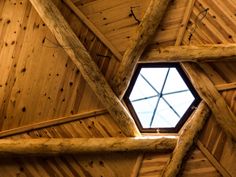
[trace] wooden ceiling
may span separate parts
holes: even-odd
[[[113,118],[109,109],[99,98],[83,76],[81,72],[64,50],[71,49],[78,50],[67,45],[62,45],[56,38],[46,22],[42,19],[29,0],[1,0],[0,6],[0,138],[6,139],[59,138],[93,138],[126,137],[126,133]],[[211,110],[212,114],[205,125],[202,132],[185,158],[179,176],[210,176],[214,177],[223,176],[231,177],[236,176],[235,161],[236,146],[232,138],[235,130],[227,127],[235,124],[234,120],[236,111],[236,69],[235,52],[230,54],[230,59],[220,58],[214,61],[206,62],[181,62],[181,57],[179,60],[202,97],[209,107],[205,106],[203,110]],[[71,1],[52,0],[92,58],[97,65],[109,85],[113,86],[113,79],[116,75],[122,62],[122,58],[126,51],[133,42],[139,28],[138,20],[142,20],[151,0],[73,0],[73,5],[87,18],[82,20],[66,3]],[[141,176],[146,177],[166,175],[163,173],[174,158],[170,152],[165,153],[123,152],[122,153],[100,154],[64,155],[49,157],[27,157],[17,156],[0,158],[0,177],[19,176],[54,176],[113,177]],[[141,58],[153,51],[165,51],[167,46],[179,46],[220,45],[224,47],[231,44],[233,52],[236,38],[236,3],[232,0],[173,0],[169,5],[157,30],[145,49],[144,54]],[[188,130],[184,129],[179,132],[180,136]],[[198,72],[193,76],[189,70]],[[151,61],[158,62],[158,58]]]

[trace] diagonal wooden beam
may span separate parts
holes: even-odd
[[[88,18],[80,11],[78,7],[77,8],[71,0],[63,0],[63,1],[75,14],[93,33],[102,41],[104,45],[110,49],[110,50],[119,61],[121,61],[122,57],[122,55],[120,53],[113,45],[104,35]]]
[[[229,83],[216,85],[217,90],[219,91],[223,91],[236,89],[236,82],[231,82],[233,83]]]
[[[207,105],[203,102],[202,101],[196,111],[190,119],[185,126],[183,131],[182,132],[179,137],[179,139],[170,159],[164,169],[162,173],[162,177],[176,177],[181,167],[183,160],[187,153],[190,149],[194,142],[199,132],[200,132],[204,125],[206,120],[210,115],[210,113],[209,109],[206,109]]]
[[[218,44],[216,45],[192,46],[171,46],[163,48],[153,49],[148,51],[142,56],[141,63],[151,62],[155,63],[156,62],[204,62],[225,61],[236,61],[236,44]]]
[[[212,155],[210,151],[209,153],[209,150],[201,143],[202,142],[198,140],[197,143],[197,145],[200,150],[207,158],[216,169],[216,170],[220,172],[220,174],[224,177],[232,177],[229,173],[220,163],[221,162],[217,160],[213,154]]]
[[[114,120],[124,133],[128,136],[136,136],[140,135],[135,123],[131,116],[121,102],[114,93],[99,69],[83,45],[71,29],[57,8],[52,2],[51,0],[30,0],[30,1],[38,13],[54,35],[62,47],[65,46],[64,48],[65,52],[69,55],[71,59],[78,68],[84,78],[92,89],[111,115]]]
[[[185,63],[183,66],[188,73],[191,81],[196,90],[201,97],[208,105],[211,109],[216,119],[217,123],[219,123],[223,128],[227,134],[231,136],[235,141],[236,139],[236,117],[235,115],[229,107],[222,96],[221,95],[217,90],[213,83],[212,83],[208,77],[204,72],[197,64],[193,63]]]
[[[136,65],[145,48],[148,44],[151,39],[154,35],[164,15],[169,3],[172,0],[152,0],[145,14],[143,19],[138,27],[137,32],[134,38],[131,43],[130,47],[126,50],[124,55],[117,73],[114,77],[112,83],[112,87],[114,91],[119,98],[122,98],[128,86],[134,71]]]
[[[52,119],[52,118],[46,121],[41,122],[33,124],[31,124],[15,128],[7,130],[0,131],[0,138],[6,137],[9,136],[13,136],[19,134],[25,133],[31,131],[45,128],[55,126],[72,122],[89,118],[98,116],[103,115],[108,113],[106,109],[101,109],[93,111],[92,111],[76,114],[71,115],[63,117],[57,118]]]
[[[0,155],[51,155],[64,154],[91,153],[124,152],[128,152],[132,151],[139,152],[168,152],[174,149],[177,141],[177,137],[160,137],[140,138],[142,137],[136,138],[124,138],[49,138],[27,139],[0,139]]]

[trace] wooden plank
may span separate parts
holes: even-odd
[[[30,1],[38,13],[47,25],[51,31],[55,36],[59,43],[70,57],[73,62],[79,69],[82,75],[101,102],[108,110],[114,120],[124,133],[128,136],[136,136],[141,135],[134,121],[131,116],[117,97],[112,90],[96,64],[91,57],[83,45],[71,29],[55,5],[49,0],[30,0]]]
[[[72,115],[59,118],[55,119],[50,119],[50,120],[37,123],[24,126],[18,127],[16,128],[3,131],[0,132],[0,138],[2,138],[8,136],[12,136],[17,134],[24,133],[30,131],[44,128],[61,124],[63,124],[67,123],[84,119],[97,116],[108,113],[107,110],[103,109],[98,110],[77,114]]]
[[[207,109],[207,107],[206,103],[202,102],[201,102],[198,108],[189,121],[185,126],[179,137],[179,139],[170,159],[165,167],[165,168],[162,173],[162,177],[175,177],[178,173],[181,167],[183,160],[187,153],[190,149],[194,142],[194,140],[203,127],[207,118],[209,117],[210,113],[211,112]]]
[[[219,93],[216,88],[207,76],[196,63],[185,63],[183,66],[188,73],[191,81],[198,93],[201,97],[208,105],[211,109],[213,113],[215,116],[216,120],[223,128],[227,134],[231,136],[235,141],[236,139],[236,118],[234,114],[227,104],[223,97]]]
[[[122,58],[122,55],[120,53],[113,45],[105,36],[89,19],[77,8],[71,0],[63,0],[63,1],[75,14],[95,35],[102,41],[105,46],[107,46],[114,55],[120,62]]]
[[[217,90],[219,91],[223,91],[236,89],[236,82],[231,82],[233,83],[229,83],[216,85]]]
[[[212,164],[221,174],[224,177],[231,177],[231,175],[226,171],[224,167],[222,167],[222,166],[209,151],[205,148],[203,144],[202,144],[198,139],[197,144],[198,147],[201,151],[207,158]]]
[[[153,62],[151,63],[160,62],[205,62],[226,61],[235,61],[236,59],[236,44],[218,44],[216,45],[192,46],[171,46],[164,48],[153,49],[148,51],[149,52],[145,53],[140,62],[143,63],[148,63]]]
[[[144,154],[140,154],[137,158],[136,162],[134,166],[131,174],[130,177],[138,177],[141,166],[144,158]]]
[[[131,151],[152,152],[167,152],[173,150],[175,146],[177,141],[177,137],[165,137],[157,137],[121,138],[58,138],[49,138],[27,139],[0,139],[0,155],[45,155],[66,154],[89,153],[116,152],[127,152]]]
[[[161,21],[161,20],[164,15],[170,1],[171,0],[152,0],[139,26],[136,34],[134,38],[131,43],[130,47],[126,50],[119,68],[117,73],[114,78],[112,82],[112,87],[114,91],[119,98],[122,98],[128,86],[134,71],[136,65],[145,48],[148,44],[151,39],[154,35],[158,26]]]

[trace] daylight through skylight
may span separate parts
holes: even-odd
[[[178,123],[185,113],[189,108],[194,101],[195,97],[187,85],[176,67],[144,67],[140,69],[137,77],[132,89],[128,97],[131,104],[141,124],[142,128],[175,128]]]

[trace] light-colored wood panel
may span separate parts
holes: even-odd
[[[192,177],[190,176],[199,177],[204,176],[215,177],[219,177],[221,176],[208,160],[201,152],[199,149],[195,148],[190,154],[186,161],[184,165],[181,173],[180,176],[185,177]]]
[[[212,117],[207,123],[201,135],[200,140],[200,141],[202,145],[206,150],[214,161],[217,161],[221,169],[225,170],[227,174],[231,176],[235,176],[235,167],[234,165],[236,160],[235,155],[234,155],[236,151],[235,148],[235,142],[233,141],[228,137],[227,137],[225,133],[219,125],[215,122],[214,117]]]
[[[116,153],[110,155],[103,154],[101,155],[79,155],[55,157],[49,157],[45,158],[41,157],[35,158],[30,157],[26,158],[10,158],[6,159],[4,158],[0,160],[0,170],[1,172],[0,177],[20,176],[25,177],[41,177],[56,176],[60,177],[71,176],[79,176],[86,177],[90,176],[97,177],[105,176],[114,177],[118,176],[121,177],[126,177],[130,175],[135,162],[136,154]]]
[[[10,14],[9,18],[11,21],[8,25],[5,18],[0,23],[7,24],[9,28],[0,28],[2,30],[10,29],[11,24],[12,26],[8,36],[1,32],[5,40],[12,42],[13,38],[9,35],[16,36],[15,42],[12,46],[10,42],[8,47],[15,46],[14,50],[6,54],[0,62],[12,61],[8,72],[3,72],[7,75],[3,77],[8,80],[7,86],[1,83],[0,91],[1,109],[1,126],[3,130],[14,128],[20,126],[47,120],[80,112],[89,111],[103,107],[89,87],[85,82],[76,66],[69,60],[63,50],[64,46],[60,46],[37,14],[28,1],[17,2],[15,6],[13,2],[7,2],[3,4],[1,14],[5,16]],[[84,44],[92,53],[94,60],[105,75],[107,79],[111,78],[115,72],[118,63],[114,57],[100,41],[85,27],[82,24],[60,1],[58,5],[62,10],[63,14],[69,21],[73,29]],[[17,13],[11,15],[8,11],[9,8],[17,8]],[[0,66],[7,68],[5,64]],[[34,40],[31,40],[33,35]],[[5,50],[3,47],[1,51]]]
[[[157,177],[161,176],[161,173],[165,166],[170,156],[170,154],[145,154],[144,157],[138,176],[141,177],[151,177],[155,176]]]

